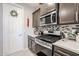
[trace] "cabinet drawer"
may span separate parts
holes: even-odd
[[[57,46],[54,46],[54,52],[61,54],[61,56],[79,56],[79,54],[73,52],[62,48]]]

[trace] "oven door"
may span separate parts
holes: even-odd
[[[47,42],[45,42],[39,39],[35,39],[36,45],[36,54],[39,56],[52,56],[53,55],[52,50],[52,44],[51,44]]]
[[[36,55],[41,56],[52,56],[53,55],[52,50],[49,49],[45,47],[38,44],[36,44]]]

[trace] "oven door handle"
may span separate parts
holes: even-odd
[[[47,45],[45,43],[47,42],[44,42],[38,39],[37,40],[36,38],[35,43],[47,48],[51,50],[52,50],[52,44],[48,45],[48,42]]]

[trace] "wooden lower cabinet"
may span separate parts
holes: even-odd
[[[32,49],[32,41],[29,37],[28,39],[28,48],[31,49]]]
[[[79,56],[79,54],[73,52],[62,48],[57,46],[54,46],[54,56]]]
[[[36,53],[36,46],[35,48],[36,43],[35,42],[35,38],[34,38],[30,36],[28,36],[28,48],[35,53]]]
[[[36,44],[33,40],[32,43],[32,51],[36,53]]]

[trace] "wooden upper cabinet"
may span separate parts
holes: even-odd
[[[56,4],[54,3],[50,4],[44,3],[42,4],[40,4],[40,15],[43,15],[51,11],[56,9]]]
[[[40,8],[38,9],[32,13],[32,18],[33,16],[32,20],[33,19],[32,23],[33,27],[36,27],[40,25]]]
[[[47,12],[48,12],[52,11],[56,9],[56,4],[54,3],[50,4],[47,4]]]
[[[74,24],[72,23],[77,23],[76,18],[77,13],[76,15],[77,7],[78,6],[74,3],[60,3],[59,6],[59,14],[60,24],[72,24],[70,23]]]
[[[46,8],[47,4],[41,4],[40,7],[40,15],[42,15],[46,13]]]

